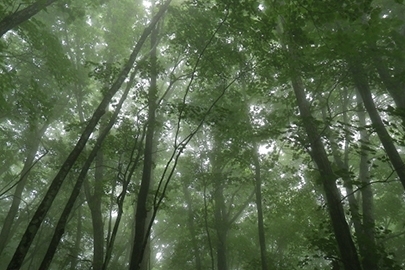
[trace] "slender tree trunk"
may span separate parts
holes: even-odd
[[[351,217],[354,227],[360,254],[361,258],[361,262],[363,267],[364,268],[368,246],[364,240],[364,235],[363,226],[359,210],[359,205],[358,201],[355,196],[353,188],[352,179],[350,175],[349,168],[349,144],[351,140],[350,134],[346,127],[345,134],[345,141],[344,156],[344,160],[340,160],[339,156],[335,155],[335,161],[343,172],[342,178],[343,180],[344,186],[348,195],[349,206]],[[350,123],[347,115],[348,107],[348,101],[349,99],[346,87],[343,91],[342,103],[343,117],[343,122],[347,127]],[[333,152],[337,154],[336,143],[331,143],[335,146]]]
[[[58,0],[38,0],[38,1],[34,3],[19,11],[14,12],[11,14],[3,18],[0,22],[0,38],[8,31],[12,29],[22,23],[28,20],[35,15],[40,11],[46,7],[57,1]]]
[[[214,134],[213,153],[211,160],[212,168],[212,178],[214,189],[213,193],[214,203],[214,223],[217,236],[216,243],[217,265],[217,269],[226,270],[229,268],[227,238],[231,226],[246,208],[252,200],[255,193],[255,188],[249,196],[232,215],[230,209],[227,209],[224,193],[225,185],[223,177],[223,171],[224,163],[221,159],[220,155],[221,151],[220,142],[218,138]]]
[[[114,216],[113,216],[115,211],[114,210],[115,202],[118,201],[116,196],[116,192],[117,184],[119,180],[123,180],[122,184],[126,180],[121,178],[122,174],[122,163],[118,161],[117,168],[116,177],[112,178],[110,183],[111,187],[111,192],[109,196],[109,204],[108,208],[109,212],[108,219],[108,224],[106,240],[106,251],[109,244],[111,238],[113,227]],[[104,264],[105,259],[102,263]]]
[[[214,270],[215,268],[215,264],[213,247],[211,238],[210,229],[208,223],[208,214],[207,195],[206,191],[207,187],[207,184],[205,178],[203,181],[204,191],[203,189],[204,208],[204,226],[206,233],[208,243],[209,251],[211,262],[211,270]]]
[[[79,254],[80,250],[80,246],[82,238],[82,207],[81,204],[78,208],[77,213],[77,219],[76,234],[75,241],[72,254],[71,255],[72,257],[70,261],[70,270],[74,270],[77,269],[78,259]]]
[[[148,26],[144,30],[123,70],[119,74],[117,79],[111,87],[110,90],[105,93],[103,99],[91,118],[76,145],[53,180],[45,196],[38,207],[25,232],[8,266],[7,270],[12,270],[19,269],[26,255],[39,228],[59,191],[62,184],[67,175],[85,146],[90,136],[93,132],[95,128],[112,98],[119,89],[133,66],[138,54],[147,38],[167,9],[171,1],[172,0],[167,0],[161,7]]]
[[[198,242],[196,237],[196,233],[194,221],[194,213],[192,205],[192,199],[188,187],[187,183],[183,180],[183,191],[185,198],[187,206],[188,222],[188,227],[190,232],[191,244],[192,244],[195,261],[195,269],[198,270],[202,270],[202,266],[201,262],[200,251],[198,247]]]
[[[261,186],[262,182],[260,168],[260,161],[258,156],[259,154],[257,145],[254,141],[253,163],[255,168],[255,186],[256,204],[258,216],[257,215],[258,221],[258,232],[260,248],[261,262],[261,266],[262,270],[268,270],[267,261],[267,257],[266,259],[267,254],[265,240],[265,234],[263,216],[262,201],[262,197]]]
[[[29,132],[28,131],[26,148],[27,148],[27,156],[25,161],[24,166],[20,174],[21,176],[14,192],[11,206],[3,223],[2,229],[0,235],[0,254],[2,253],[12,235],[11,230],[13,226],[15,217],[16,217],[21,201],[22,194],[28,179],[29,173],[33,164],[35,157],[39,147],[40,143],[42,137],[49,125],[49,123],[45,123],[38,131],[35,124],[29,127],[33,131]]]
[[[215,225],[217,233],[217,268],[223,270],[228,270],[227,259],[227,243],[228,225],[228,221],[226,217],[226,212],[223,191],[223,183],[220,182],[223,181],[218,174],[214,173],[215,189],[214,194],[215,206],[214,213],[215,221]]]
[[[102,268],[104,257],[104,225],[101,206],[102,199],[103,193],[103,175],[104,157],[102,148],[100,148],[95,159],[95,175],[94,188],[94,192],[92,195],[91,193],[89,185],[85,183],[85,192],[88,204],[90,209],[92,221],[93,233],[93,270],[101,270]]]
[[[360,136],[361,146],[359,170],[359,178],[362,184],[361,192],[363,216],[363,232],[364,242],[367,248],[363,257],[363,268],[369,270],[378,269],[378,255],[375,238],[375,226],[374,211],[373,192],[370,183],[369,166],[368,164],[369,160],[367,148],[369,143],[369,134],[365,128],[366,124],[366,116],[361,102],[361,98],[357,96],[358,104],[358,114],[360,130]]]
[[[365,72],[363,66],[352,60],[349,60],[349,68],[351,72],[353,77],[354,83],[363,101],[363,103],[369,115],[375,130],[400,180],[405,190],[405,165],[400,156],[395,146],[391,137],[387,131],[381,118],[375,106],[370,90]]]
[[[123,212],[123,206],[127,192],[129,184],[132,178],[134,172],[138,165],[141,155],[141,144],[143,141],[145,134],[145,130],[143,130],[142,134],[140,139],[137,137],[131,156],[130,161],[128,166],[129,170],[128,174],[125,173],[127,176],[124,182],[121,194],[118,196],[117,201],[118,211],[114,226],[107,246],[106,251],[105,259],[103,265],[103,270],[107,270],[111,257],[112,253],[119,227]],[[134,159],[133,156],[135,151],[137,151],[136,157]]]
[[[154,136],[156,123],[157,81],[157,63],[156,46],[158,30],[156,25],[152,31],[151,38],[152,47],[151,56],[151,81],[148,99],[148,117],[146,137],[145,141],[144,158],[142,178],[136,208],[134,242],[130,262],[129,270],[137,270],[141,269],[143,258],[144,260],[145,250],[147,246],[149,235],[147,235],[147,224],[148,218],[147,201],[152,179],[153,160]]]
[[[93,185],[94,187],[94,191],[92,195],[89,178],[84,181],[84,189],[91,216],[93,231],[93,262],[92,262],[94,270],[101,270],[103,265],[104,259],[104,224],[103,220],[101,202],[102,204],[102,198],[104,194],[103,188],[104,174],[104,154],[101,146],[95,158],[95,166],[94,181]],[[100,129],[103,133],[108,126],[107,119],[101,119]]]
[[[156,91],[154,99],[156,98],[155,102],[157,102],[157,51],[159,28],[159,23],[154,30],[151,35],[151,56],[151,85]],[[151,241],[150,235],[147,233],[147,229],[153,217],[153,209],[148,209],[145,224],[145,243],[140,270],[146,270],[151,269],[151,263],[152,259],[151,256],[152,252]],[[155,109],[155,115],[153,131],[154,132],[152,146],[152,156],[151,163],[154,167],[156,163],[156,155],[158,142],[158,138],[160,130],[157,126],[157,124],[159,121],[158,117],[156,114],[156,106]],[[150,175],[150,181],[149,185],[151,188],[154,184],[154,177],[153,168]],[[152,2],[152,10],[155,6],[155,2]]]
[[[217,269],[226,270],[228,269],[227,254],[227,237],[229,225],[224,196],[223,192],[224,190],[224,185],[222,177],[221,166],[221,161],[217,154],[220,152],[220,142],[215,138],[213,151],[214,156],[211,161],[212,167],[212,175],[214,183],[214,209],[215,227],[217,235],[216,249],[217,257]]]

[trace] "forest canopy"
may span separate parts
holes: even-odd
[[[2,0],[0,4],[0,175],[0,269],[45,269],[216,270],[259,270],[312,269],[353,270],[405,269],[405,6],[402,0],[200,0]]]

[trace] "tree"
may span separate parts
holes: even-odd
[[[53,3],[57,1],[55,0],[48,0],[46,1],[39,1],[35,2],[23,9],[22,10],[18,10],[20,6],[18,6],[17,10],[12,13],[5,16],[0,22],[0,38],[8,31],[14,28],[24,22],[28,20],[42,10]]]
[[[0,2],[0,26],[8,28],[0,38],[0,209],[0,268],[19,269],[210,269],[215,270],[238,269],[403,269],[405,258],[403,221],[405,217],[402,181],[404,137],[403,97],[404,7],[393,0],[367,1],[291,1],[163,1],[135,3],[129,0],[115,1],[4,1]]]

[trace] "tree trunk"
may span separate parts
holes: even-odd
[[[119,89],[133,66],[138,54],[147,38],[170,4],[171,0],[167,0],[144,30],[123,70],[119,73],[117,80],[114,82],[109,91],[106,92],[103,99],[91,118],[76,145],[53,180],[45,196],[38,207],[25,232],[8,266],[7,270],[12,270],[19,269],[26,255],[39,228],[59,191],[62,184],[67,175],[85,146],[90,136],[93,132],[96,126],[112,98]]]
[[[221,151],[219,146],[220,144],[219,138],[218,140],[214,134],[213,158],[211,159],[212,169],[212,177],[214,189],[214,220],[215,228],[217,236],[216,246],[217,260],[217,269],[226,270],[228,269],[227,254],[227,237],[229,226],[229,222],[225,202],[223,191],[224,191],[224,180],[222,176],[221,165],[221,160],[218,155]]]
[[[204,209],[204,228],[206,233],[209,250],[210,259],[211,263],[211,270],[215,270],[214,252],[211,238],[210,229],[208,223],[208,214],[207,195],[207,183],[204,177],[203,182],[203,189]]]
[[[130,262],[130,270],[140,270],[142,266],[142,262],[144,258],[145,252],[149,239],[149,235],[147,235],[148,216],[147,203],[148,196],[152,180],[153,159],[154,141],[155,143],[154,136],[156,123],[157,91],[157,61],[156,46],[158,31],[157,26],[155,26],[151,34],[151,42],[152,46],[151,55],[151,78],[150,87],[148,95],[148,116],[147,129],[145,141],[144,158],[142,178],[136,208],[134,242]]]
[[[88,179],[84,181],[84,189],[91,216],[93,231],[93,260],[92,265],[94,270],[101,270],[103,265],[104,259],[104,224],[103,220],[101,202],[102,204],[102,198],[104,194],[103,188],[104,174],[104,158],[103,149],[100,147],[95,158],[95,166],[94,181],[93,185],[94,187],[94,191],[92,195],[90,184]],[[107,128],[109,132],[108,124],[105,119],[101,119],[100,130],[104,133]],[[114,117],[111,121],[115,121]]]
[[[376,245],[375,236],[374,204],[373,199],[373,192],[370,183],[369,167],[368,163],[369,161],[367,148],[369,143],[369,134],[365,128],[366,124],[366,119],[364,109],[361,102],[361,98],[357,96],[358,104],[358,114],[360,130],[360,136],[361,146],[359,170],[359,178],[362,184],[361,190],[363,217],[363,240],[366,247],[363,257],[363,268],[369,270],[378,269],[378,254]]]
[[[153,139],[155,120],[155,100],[157,99],[151,96],[156,94],[156,90],[151,87],[149,93],[149,106],[148,125],[145,143],[144,156],[144,161],[142,177],[140,189],[137,197],[138,199],[136,208],[135,227],[134,242],[130,260],[130,270],[139,270],[141,266],[142,261],[147,241],[146,228],[147,216],[148,212],[147,207],[147,201],[150,187],[152,168],[153,167],[152,158]]]
[[[381,118],[375,106],[370,90],[365,72],[363,66],[352,60],[349,60],[349,68],[353,78],[356,87],[363,101],[363,103],[369,115],[375,130],[400,180],[405,190],[405,165],[400,156],[394,144],[392,139],[387,131]]]
[[[58,0],[37,0],[39,1],[35,2],[29,6],[19,11],[17,11],[7,16],[0,21],[0,38],[8,31],[12,29],[22,23],[28,20],[33,16],[37,14],[40,11],[53,3],[57,1]]]
[[[220,174],[216,174],[214,170],[215,192],[214,190],[215,209],[214,207],[215,224],[217,235],[217,269],[226,270],[228,269],[227,262],[227,243],[228,223],[225,206],[223,191],[223,183],[220,182],[224,180],[220,178]],[[216,167],[215,163],[213,166]]]
[[[151,269],[150,264],[151,266],[151,248],[150,237],[148,236],[147,235],[146,244],[140,268],[140,270],[146,270]],[[149,223],[151,217],[151,213],[152,212],[148,211],[146,224],[150,224]]]
[[[259,154],[257,145],[254,141],[253,163],[255,168],[255,186],[256,204],[258,216],[257,215],[258,221],[258,232],[260,248],[261,262],[261,266],[262,270],[268,270],[267,264],[267,260],[266,258],[267,254],[265,240],[265,235],[263,218],[262,201],[261,185],[262,183],[260,168],[260,161],[258,156]]]
[[[80,250],[80,246],[82,237],[82,207],[81,204],[78,208],[77,213],[77,221],[76,234],[75,241],[72,253],[71,255],[72,257],[70,261],[70,270],[74,270],[77,269],[78,259],[79,254]]]
[[[190,232],[191,244],[192,244],[195,261],[195,269],[198,270],[202,270],[202,266],[201,262],[200,251],[198,247],[199,246],[197,241],[194,220],[194,214],[192,204],[192,199],[189,191],[187,183],[183,180],[183,191],[185,198],[187,206],[188,223],[188,227]]]
[[[142,144],[145,134],[145,130],[143,130],[142,135],[140,135],[141,138],[138,137],[136,141],[132,152],[130,162],[131,166],[129,169],[129,173],[123,173],[128,176],[124,181],[121,193],[120,194],[117,199],[118,212],[112,232],[106,248],[106,253],[104,261],[102,270],[107,270],[108,266],[110,262],[112,253],[119,227],[123,212],[123,206],[127,192],[129,184],[131,180],[135,170],[138,166],[139,161],[141,156],[141,150]],[[137,153],[134,159],[133,156],[136,149]],[[129,84],[127,90],[130,90]]]
[[[101,204],[102,200],[103,193],[103,174],[104,158],[103,151],[100,147],[96,157],[95,168],[94,194],[91,194],[89,185],[85,183],[85,192],[89,208],[91,213],[93,232],[93,270],[101,270],[102,268],[104,257],[104,224],[102,214]]]

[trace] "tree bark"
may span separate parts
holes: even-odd
[[[147,129],[145,141],[144,157],[142,178],[137,201],[135,221],[135,229],[133,246],[130,261],[130,270],[140,270],[144,264],[142,264],[149,239],[149,235],[147,235],[148,215],[148,209],[147,201],[150,188],[152,181],[153,159],[154,141],[154,136],[156,124],[157,90],[157,59],[156,46],[158,31],[157,26],[155,26],[151,34],[151,42],[152,46],[151,55],[151,78],[150,87],[148,95],[148,116]]]
[[[28,20],[35,15],[40,11],[53,3],[57,1],[58,0],[37,0],[39,1],[35,2],[29,6],[19,11],[17,11],[3,18],[0,22],[0,38],[8,31],[12,29],[22,23]]]
[[[147,38],[170,4],[171,0],[165,1],[165,3],[151,21],[149,25],[145,28],[142,34],[134,48],[130,57],[124,68],[119,74],[117,79],[106,93],[87,125],[75,147],[69,155],[59,171],[53,180],[45,196],[38,207],[25,232],[8,266],[7,270],[12,270],[19,269],[26,255],[39,228],[59,191],[64,180],[85,146],[90,136],[93,132],[100,119],[103,115],[112,98],[119,89],[133,66],[138,54]]]

